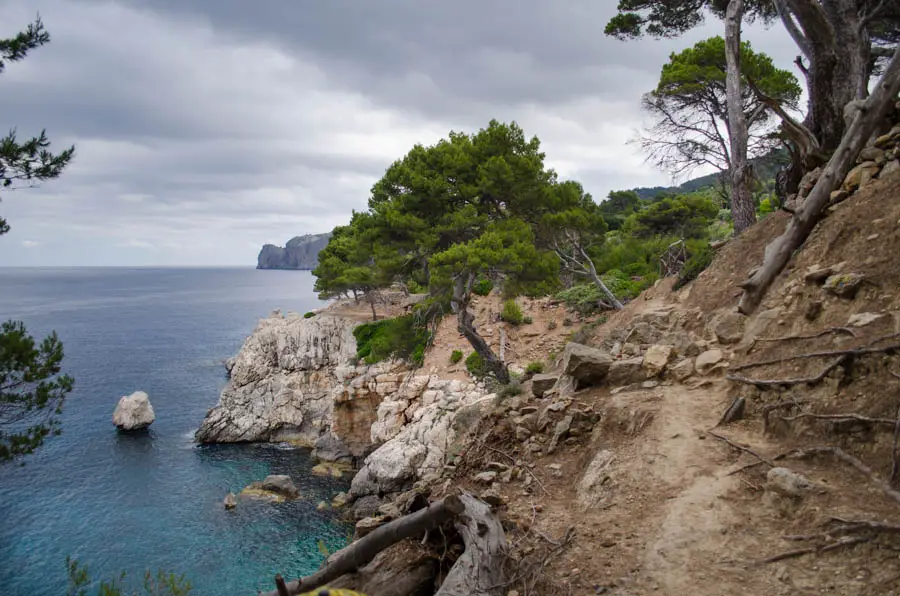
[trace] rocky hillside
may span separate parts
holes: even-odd
[[[900,266],[900,174],[895,170],[900,128],[868,149],[814,232],[751,317],[737,313],[738,285],[760,263],[765,246],[784,229],[788,213],[775,213],[720,249],[711,267],[679,292],[665,279],[610,317],[584,318],[549,299],[519,301],[532,323],[516,327],[498,320],[500,298],[492,295],[475,301],[476,324],[514,370],[523,373],[521,387],[492,388],[449,360],[453,350],[469,351],[449,316],[441,323],[423,368],[411,370],[401,363],[353,365],[352,328],[367,308],[344,303],[310,319],[278,316],[264,321],[232,364],[232,380],[200,431],[203,440],[297,440],[316,447],[319,458],[354,461],[360,466],[348,495],[337,495],[333,503],[357,521],[357,537],[446,496],[468,492],[488,503],[503,532],[491,556],[504,562],[485,594],[842,594],[900,594],[900,453]],[[358,588],[370,596],[433,593],[473,539],[458,523],[383,550],[370,565],[331,584]],[[523,372],[530,362],[542,361],[546,370],[537,376]]]
[[[309,234],[295,237],[288,241],[285,247],[268,244],[264,245],[259,254],[258,259],[257,269],[281,269],[310,270],[315,269],[318,264],[318,254],[327,244],[331,236],[331,232],[321,234]]]

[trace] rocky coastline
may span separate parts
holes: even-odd
[[[424,477],[438,476],[454,446],[462,441],[473,421],[488,412],[494,396],[487,392],[483,384],[412,371],[403,362],[389,362],[372,365],[354,365],[356,343],[352,331],[360,322],[325,309],[314,317],[276,313],[260,321],[252,335],[247,338],[238,354],[226,364],[231,376],[216,406],[209,410],[194,438],[201,443],[286,442],[313,449],[313,456],[321,461],[351,463],[360,468],[351,485],[351,499],[402,492]]]

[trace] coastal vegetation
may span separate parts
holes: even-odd
[[[59,419],[66,395],[73,389],[73,378],[61,373],[64,354],[62,343],[54,331],[39,343],[27,333],[23,322],[6,320],[0,327],[0,463],[31,453],[42,445],[46,438],[61,431]],[[74,146],[55,154],[49,150],[50,143],[45,132],[26,140],[19,140],[14,128],[6,136],[0,139],[0,191],[30,186],[58,177],[74,156]],[[0,39],[0,74],[11,63],[23,60],[31,51],[48,43],[51,39],[39,17],[23,31],[9,39]],[[0,216],[0,236],[10,231],[8,222]]]

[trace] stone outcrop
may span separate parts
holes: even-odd
[[[427,377],[415,377],[410,386],[423,388],[420,398],[405,400],[401,391],[395,398],[384,402],[379,410],[379,422],[372,426],[372,439],[377,442],[386,441],[365,459],[364,464],[353,480],[349,494],[354,498],[400,492],[412,486],[417,480],[438,477],[446,465],[453,465],[468,444],[469,433],[475,430],[476,424],[491,408],[495,397],[492,393],[487,395],[474,384],[455,380],[451,381]]]
[[[287,316],[275,315],[262,320],[232,362],[230,379],[222,393],[218,404],[208,412],[196,434],[196,440],[203,442],[293,441],[312,448],[332,429],[336,408],[335,397],[344,399],[343,411],[353,410],[348,404],[352,399],[343,383],[360,372],[357,368],[345,364],[355,353],[356,344],[352,332],[356,322],[325,314],[308,319],[295,315]],[[322,440],[323,449],[335,456],[349,455],[351,450],[336,438]],[[374,418],[374,406],[367,403],[365,409],[371,410]]]
[[[318,254],[328,243],[332,233],[310,234],[295,237],[288,241],[285,247],[268,244],[264,245],[258,256],[257,269],[279,269],[310,270],[315,269],[318,263]]]
[[[146,429],[155,421],[155,414],[147,394],[142,391],[137,391],[130,395],[121,397],[113,414],[112,420],[114,425],[121,430],[129,431]]]
[[[563,356],[563,376],[574,379],[576,387],[599,385],[605,381],[614,359],[605,351],[569,341],[565,348]]]
[[[258,499],[275,502],[281,502],[286,500],[299,498],[300,492],[289,476],[285,475],[269,475],[263,481],[253,482],[241,491],[240,496],[244,498]],[[227,497],[226,498],[226,508],[228,508]]]

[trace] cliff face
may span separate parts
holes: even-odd
[[[258,256],[257,269],[286,269],[309,270],[314,269],[318,263],[318,253],[327,245],[332,233],[309,234],[292,238],[284,247],[268,244],[264,245]]]

